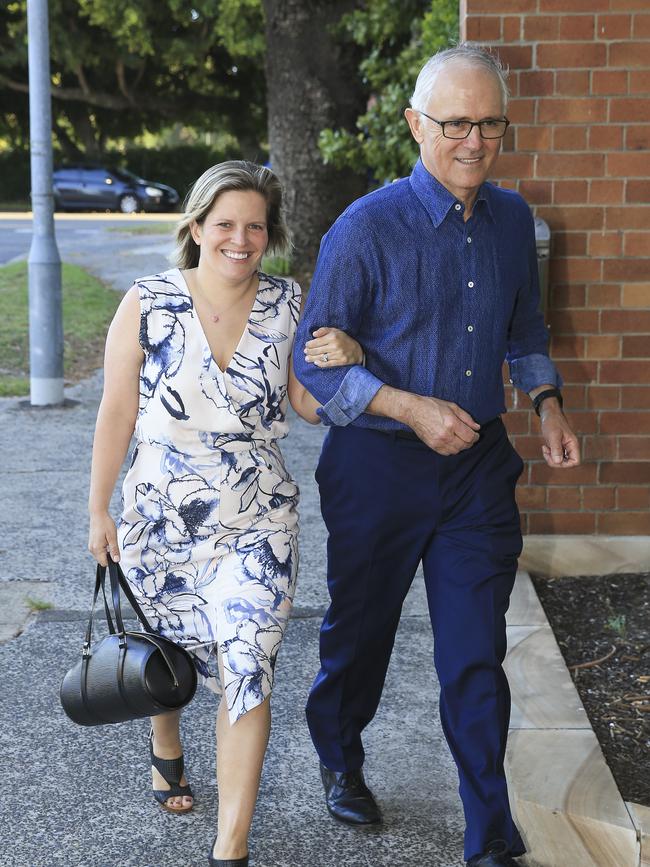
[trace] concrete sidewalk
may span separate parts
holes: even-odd
[[[0,606],[5,612],[5,636],[21,619],[21,599],[50,602],[55,608],[31,615],[22,633],[0,645],[0,670],[4,693],[0,714],[3,784],[0,790],[3,867],[127,867],[192,867],[205,864],[215,825],[214,696],[202,689],[184,716],[184,739],[188,771],[198,801],[189,816],[171,816],[160,810],[150,795],[146,721],[87,730],[69,723],[57,701],[62,674],[78,658],[90,602],[94,567],[86,548],[87,524],[86,504],[93,426],[102,383],[99,374],[68,391],[69,406],[53,409],[33,409],[18,400],[0,400],[0,444],[4,461],[0,486]],[[295,419],[283,450],[301,489],[301,565],[295,615],[281,653],[273,702],[274,724],[251,842],[252,865],[264,867],[461,867],[463,820],[457,793],[457,776],[439,725],[431,633],[420,576],[407,600],[380,711],[367,731],[367,777],[384,809],[385,823],[380,829],[356,829],[334,823],[325,811],[316,758],[304,722],[303,705],[317,666],[317,632],[327,601],[325,581],[325,530],[320,517],[313,473],[324,432]],[[93,240],[93,257],[80,250],[64,258],[79,261],[117,288],[127,288],[135,277],[167,267],[163,256],[172,243],[148,238],[117,248],[116,234]]]

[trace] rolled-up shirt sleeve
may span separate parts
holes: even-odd
[[[527,222],[528,279],[518,292],[516,303],[509,329],[507,361],[509,365],[511,380],[516,387],[527,393],[541,385],[548,384],[561,387],[563,381],[548,353],[548,335],[542,314],[539,310],[540,293],[533,217],[526,206]]]
[[[336,222],[322,240],[314,275],[294,344],[293,363],[297,378],[322,405],[318,412],[325,424],[341,426],[347,425],[362,413],[384,383],[362,365],[355,365],[332,368],[320,368],[305,361],[304,354],[305,343],[311,339],[314,330],[326,326],[339,328],[362,343],[360,336],[361,324],[372,288],[371,267],[373,252],[369,234],[360,219],[348,217],[344,213]]]

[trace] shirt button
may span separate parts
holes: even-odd
[[[456,211],[460,211],[462,208],[461,204],[457,203],[456,203],[454,207]]]
[[[466,377],[470,377],[472,375],[472,371],[469,369],[468,368],[465,372]]]
[[[468,325],[467,327],[467,331],[469,332],[473,332],[474,328],[474,326],[472,325]]]
[[[474,288],[474,281],[469,281],[467,285],[468,285],[469,288]]]
[[[467,237],[467,243],[470,244],[472,243],[472,239],[471,237]]]

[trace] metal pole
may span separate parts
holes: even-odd
[[[64,399],[63,376],[63,342],[61,264],[54,231],[52,180],[50,65],[48,15],[48,0],[27,0],[29,77],[31,165],[31,193],[33,217],[33,234],[28,260],[30,367],[30,401],[32,405],[49,405],[62,403]]]

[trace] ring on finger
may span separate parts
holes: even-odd
[[[321,359],[323,363],[327,363],[329,361],[329,357],[328,353],[322,353],[321,358]]]

